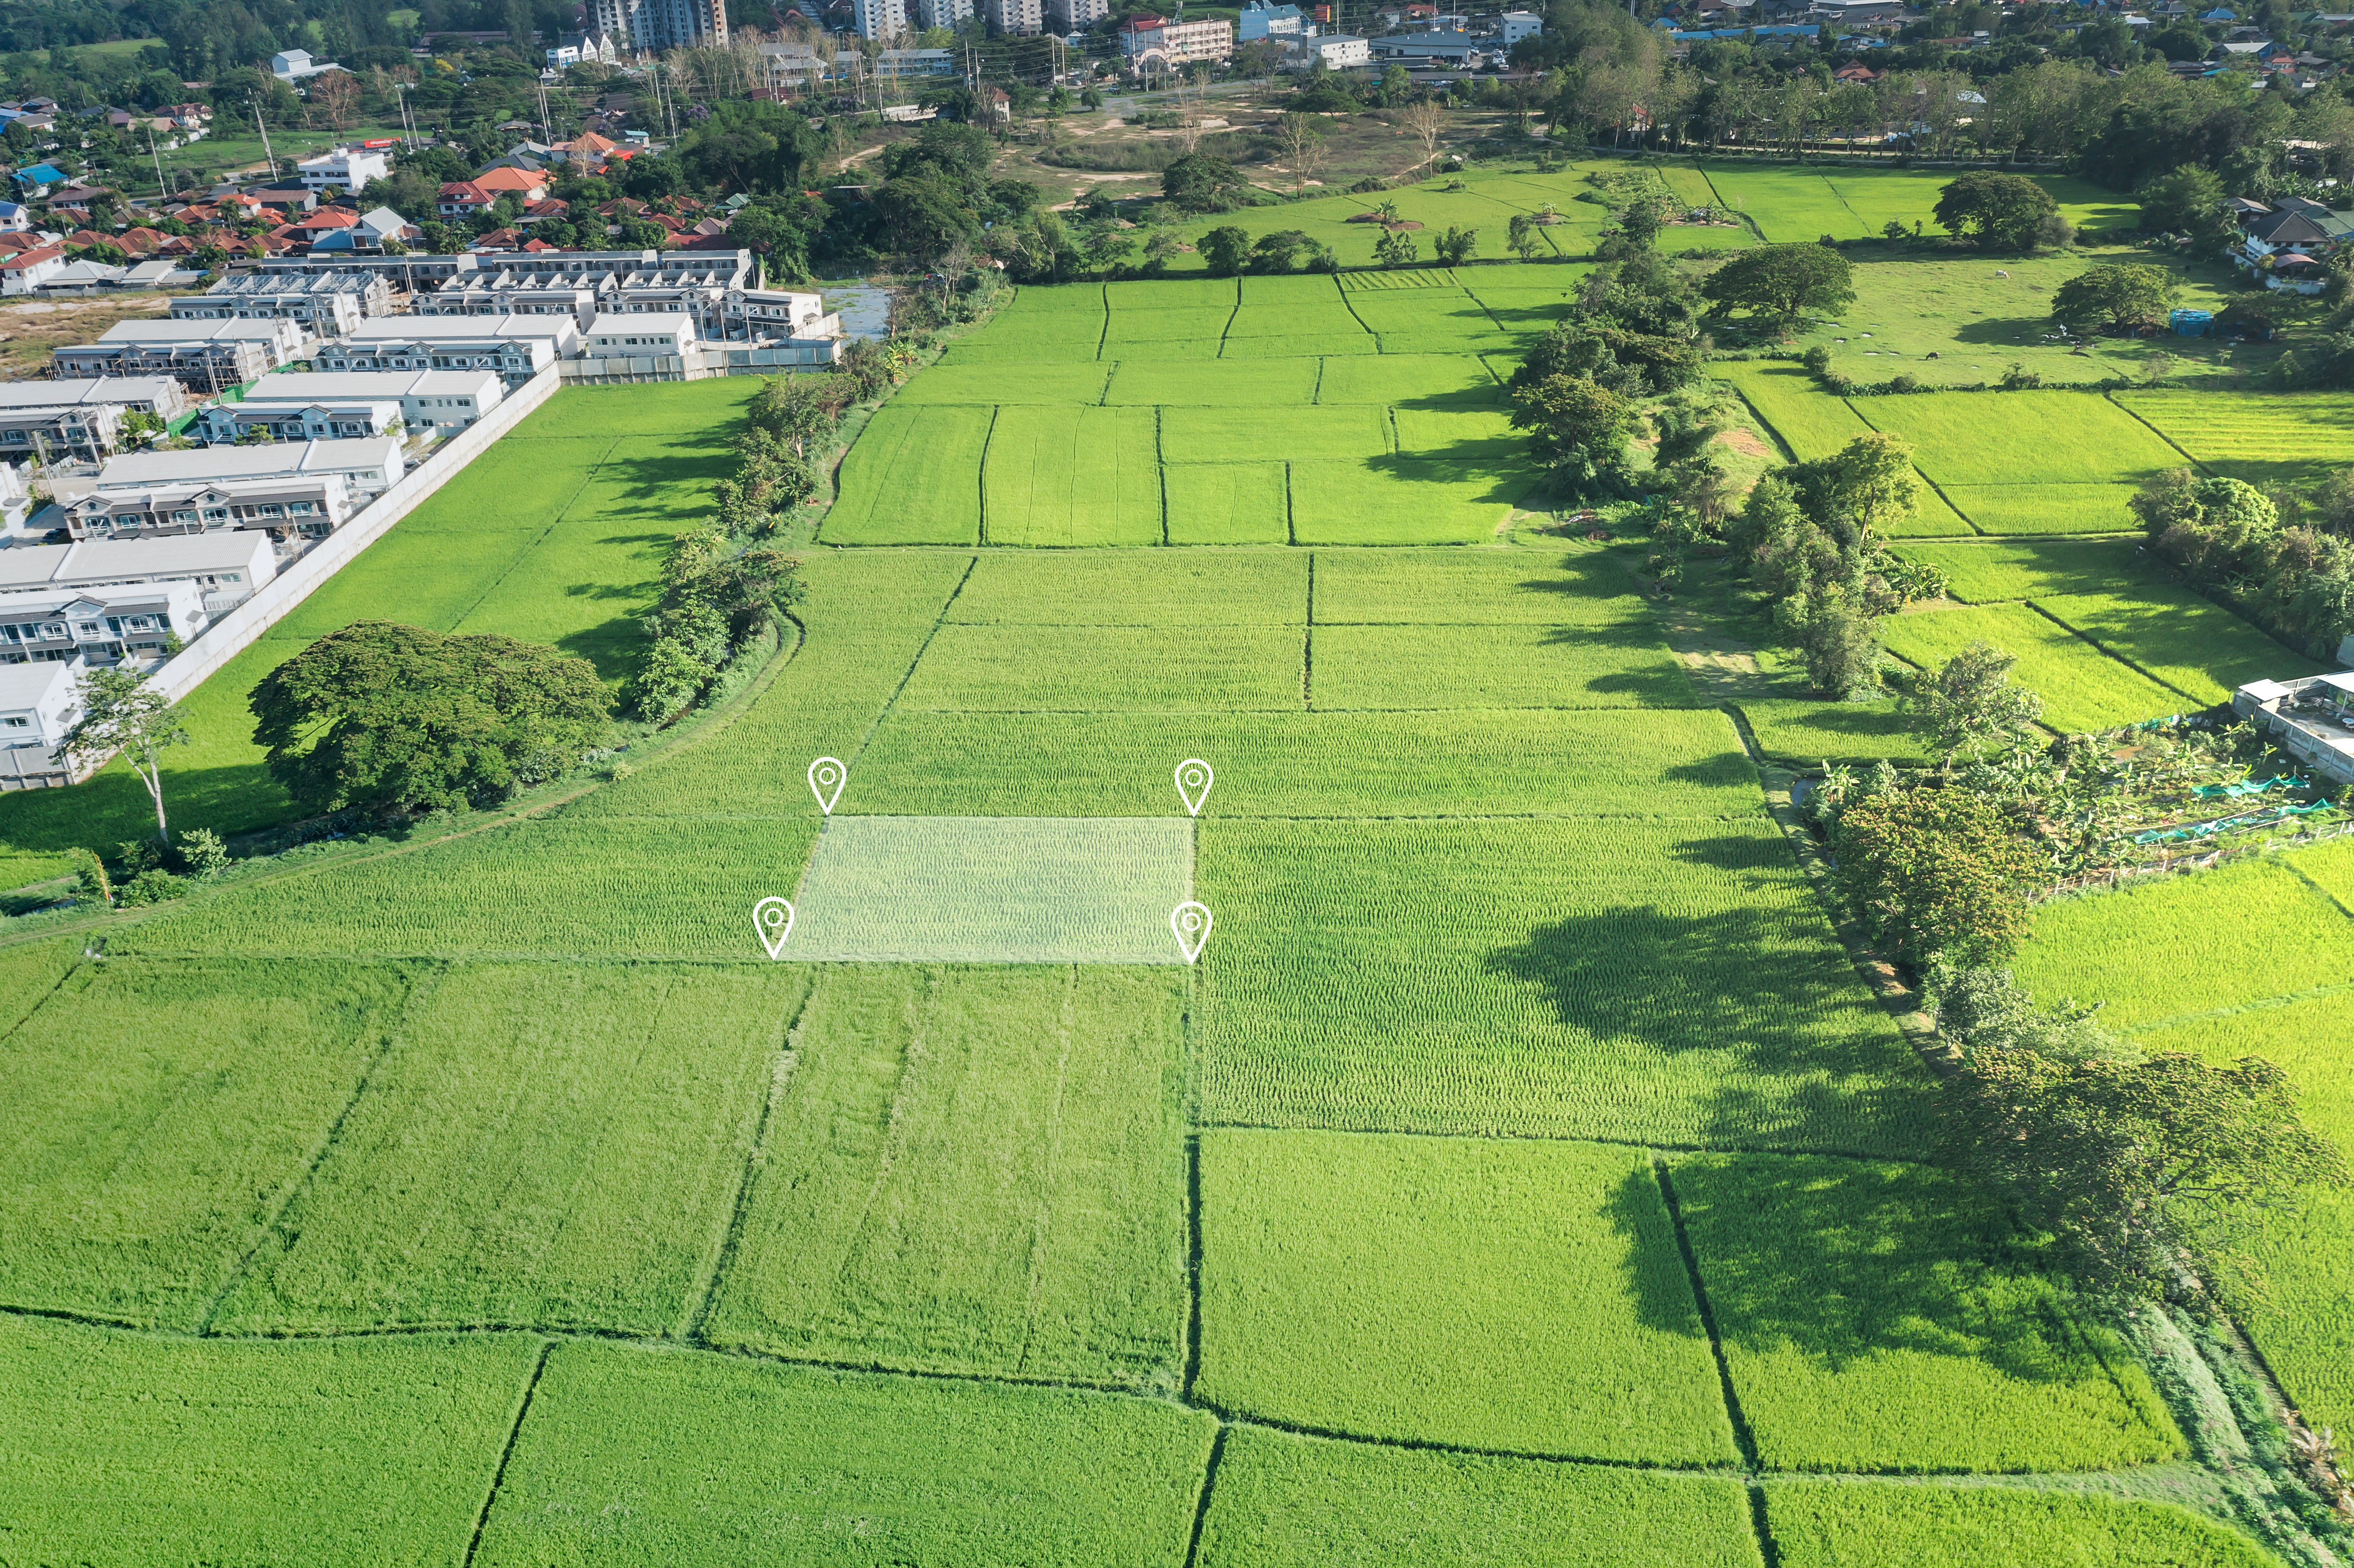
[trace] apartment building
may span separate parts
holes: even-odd
[[[494,371],[478,370],[277,374],[263,377],[249,388],[242,402],[207,408],[200,418],[209,439],[224,415],[233,418],[251,413],[265,420],[273,417],[261,411],[276,406],[288,411],[274,417],[287,421],[296,411],[315,408],[333,409],[398,406],[398,416],[412,433],[448,435],[472,424],[504,397],[504,382]],[[313,430],[305,425],[305,438],[384,435],[384,429]]]
[[[64,662],[96,667],[163,659],[167,653],[166,639],[190,641],[208,624],[201,590],[193,581],[184,580],[94,588],[45,588],[0,593],[0,666]],[[15,739],[4,719],[0,717],[0,745]]]
[[[326,473],[241,480],[217,480],[97,492],[60,505],[70,538],[121,540],[157,535],[255,530],[281,538],[323,539],[355,510],[341,474]]]
[[[861,37],[871,40],[886,41],[903,37],[911,30],[907,0],[853,0],[853,29]]]
[[[244,319],[284,319],[302,323],[317,336],[338,336],[355,329],[362,321],[391,313],[395,290],[382,274],[373,271],[328,270],[298,274],[247,273],[221,279],[200,295],[174,297],[168,305],[171,318],[203,320]]]
[[[1042,0],[983,0],[982,14],[992,36],[1021,35],[1034,35],[1044,31],[1044,12]]]
[[[1081,32],[1109,15],[1108,0],[1045,0],[1045,16],[1057,32],[1067,34]]]
[[[212,392],[259,377],[301,356],[313,342],[302,323],[274,318],[246,320],[200,320],[150,319],[119,323],[95,343],[53,350],[53,367],[58,376],[170,376],[192,389]]]
[[[729,41],[725,0],[588,0],[586,12],[589,30],[610,35],[620,48],[639,53],[652,53],[700,46],[726,46]]]
[[[339,342],[323,344],[313,363],[322,372],[363,372],[490,369],[499,374],[510,390],[578,349],[580,334],[571,317],[470,317],[394,318]]]
[[[142,376],[0,383],[0,461],[27,458],[44,462],[65,459],[94,461],[113,451],[120,443],[123,415],[135,410],[171,418],[190,406],[182,383],[170,377]]]
[[[266,534],[241,531],[123,540],[100,539],[53,546],[36,546],[0,550],[0,592],[52,588],[87,589],[185,579],[193,582],[211,599],[245,598],[277,576],[278,554]]]
[[[1122,51],[1136,71],[1202,61],[1222,61],[1231,58],[1234,46],[1234,26],[1225,20],[1172,21],[1155,16],[1138,16],[1123,26],[1119,34]]]
[[[222,482],[340,474],[355,506],[371,501],[403,477],[408,466],[400,440],[389,436],[381,438],[280,441],[178,451],[128,453],[107,460],[96,475],[55,475],[51,486],[61,503],[111,491],[139,490],[212,480]]]

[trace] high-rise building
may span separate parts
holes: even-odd
[[[657,52],[670,48],[705,45],[725,45],[729,41],[724,0],[588,0],[589,30],[606,33],[631,52]]]
[[[910,30],[907,0],[853,0],[854,29],[863,37],[878,40],[894,40]]]
[[[974,0],[919,0],[921,25],[926,28],[953,28],[974,15]]]
[[[1044,30],[1043,0],[983,0],[983,16],[993,35],[1034,35]]]
[[[1076,33],[1106,17],[1109,12],[1108,0],[1045,0],[1045,15],[1060,33]]]

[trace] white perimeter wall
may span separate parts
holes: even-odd
[[[560,380],[552,365],[510,393],[473,424],[449,440],[358,514],[200,635],[157,673],[149,684],[175,702],[181,700],[265,632],[558,390]]]

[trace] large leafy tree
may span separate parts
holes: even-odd
[[[2057,203],[2041,186],[2024,175],[1982,171],[1962,175],[1943,187],[1933,215],[1949,233],[1988,249],[2033,249],[2044,229],[2045,220],[2057,215]]]
[[[2152,234],[2198,231],[2220,214],[2228,194],[2219,175],[2199,164],[2185,164],[2150,180],[2138,193],[2141,228]]]
[[[1247,187],[1231,161],[1207,154],[1193,153],[1173,159],[1162,172],[1163,195],[1174,207],[1190,213],[1227,212],[1248,202]]]
[[[1854,302],[1851,263],[1836,250],[1815,244],[1776,244],[1741,252],[1704,279],[1700,291],[1722,316],[1739,307],[1787,327],[1807,313],[1835,316]]]
[[[1917,964],[1941,954],[1959,962],[1988,963],[2008,955],[2025,934],[2030,919],[2024,894],[2037,869],[2036,858],[1988,799],[1963,789],[1896,789],[1870,795],[1843,810],[1832,832],[1837,883],[1877,947],[1889,958]]]
[[[191,738],[168,698],[151,686],[145,671],[121,665],[111,668],[88,670],[81,677],[78,692],[82,713],[63,736],[56,753],[59,759],[86,767],[116,754],[122,756],[149,791],[155,813],[157,841],[168,842],[168,829],[160,775],[160,755],[167,747],[190,744]]]
[[[1911,703],[1911,726],[1944,760],[1948,772],[1955,758],[2006,746],[2031,734],[2041,714],[2041,699],[2033,692],[2010,684],[2009,676],[2016,657],[1982,641],[1972,642],[1940,667],[1916,681]]]
[[[2103,1056],[2071,1062],[2020,1049],[1972,1049],[1941,1096],[1947,1160],[2002,1199],[2029,1228],[2054,1237],[2056,1261],[2093,1291],[2154,1297],[2171,1293],[2187,1271],[2229,1299],[2261,1295],[2262,1279],[2244,1245],[2253,1227],[2269,1214],[2293,1209],[2304,1187],[2344,1185],[2348,1173],[2339,1153],[2297,1115],[2296,1089],[2278,1067],[2258,1057],[2214,1067],[2181,1053],[2138,1060]]]
[[[1557,487],[1571,497],[1617,487],[1624,482],[1628,442],[1637,418],[1634,404],[1587,378],[1555,374],[1513,390],[1513,427],[1532,432],[1531,451],[1553,471]]]
[[[376,811],[413,811],[495,801],[527,785],[557,777],[610,736],[610,694],[592,664],[548,647],[491,635],[455,636],[387,621],[361,621],[314,642],[257,683],[249,698],[269,772],[302,807],[314,812],[354,808]]]
[[[2161,318],[2179,291],[2173,275],[2161,268],[2135,264],[2112,264],[2094,267],[2062,282],[2052,297],[2052,317],[2079,331],[2101,327],[2124,332]]]

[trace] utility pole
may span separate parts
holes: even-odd
[[[274,154],[271,150],[260,110],[257,101],[254,107],[257,127],[262,141],[270,182],[274,185],[276,176],[275,172]]]
[[[168,200],[168,191],[160,164],[160,158],[155,147],[152,122],[148,128],[148,139],[150,143],[151,159],[154,163],[159,184],[159,201]]]

